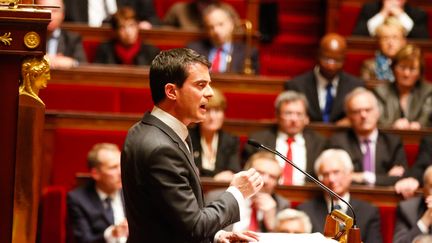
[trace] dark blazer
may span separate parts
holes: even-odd
[[[228,192],[224,192],[219,199],[205,207],[199,176],[191,154],[184,143],[173,130],[160,120],[147,112],[141,121],[135,124],[129,131],[122,151],[121,166],[123,189],[129,228],[128,242],[198,242],[207,243],[211,241],[217,231],[239,220],[239,210],[237,202],[232,194]]]
[[[73,190],[68,193],[67,198],[68,219],[70,224],[74,240],[78,243],[105,242],[104,236],[103,235],[106,228],[113,224],[105,213],[103,204],[96,191],[94,182],[91,182],[86,185]]]
[[[292,90],[303,93],[306,97],[308,101],[309,105],[308,114],[311,121],[322,121],[322,117],[323,115],[319,105],[317,86],[317,81],[313,71],[310,71],[285,82],[284,87],[285,90]],[[344,100],[346,95],[356,87],[364,86],[364,81],[345,72],[341,72],[339,75],[339,81],[330,116],[330,122],[335,122],[345,117],[344,106]]]
[[[94,63],[115,64],[122,64],[121,60],[117,56],[115,52],[115,40],[111,40],[98,46],[95,57]],[[134,65],[150,65],[155,56],[159,53],[159,49],[151,45],[146,44],[142,44],[140,50],[137,55],[134,59]]]
[[[160,25],[161,21],[158,17],[155,11],[153,0],[117,0],[117,5],[118,9],[124,6],[130,6],[135,10],[138,20],[146,20],[155,25]],[[65,22],[75,22],[88,23],[89,18],[88,13],[88,0],[64,0],[65,10]]]
[[[238,73],[243,73],[244,63],[246,59],[246,51],[247,49],[245,44],[240,42],[233,42],[232,59],[231,63],[227,68],[227,72]],[[213,46],[209,40],[204,40],[200,41],[194,42],[188,44],[187,47],[194,50],[204,56],[209,57],[209,54]],[[259,72],[259,56],[258,52],[256,48],[252,48],[251,53],[252,67],[258,75]]]
[[[361,238],[364,243],[382,243],[382,237],[380,231],[380,216],[378,209],[374,206],[364,201],[351,198],[349,202],[353,208],[357,218],[357,225],[360,229],[361,233]],[[324,226],[326,217],[328,214],[328,210],[326,202],[323,196],[321,196],[308,201],[303,203],[298,206],[299,210],[303,211],[310,217],[312,225],[312,232],[324,232]],[[347,215],[352,216],[352,212],[348,209]]]
[[[324,149],[326,145],[326,138],[315,132],[311,130],[305,129],[303,132],[303,136],[305,140],[306,152],[306,171],[310,174],[314,175],[314,163],[316,159],[319,155]],[[248,137],[272,149],[276,149],[276,144],[277,132],[278,130],[276,125],[271,128],[253,133]],[[243,156],[245,161],[253,154],[258,151],[254,146],[245,145],[244,152]]]
[[[411,243],[415,237],[422,234],[422,233],[417,225],[417,221],[422,217],[427,208],[423,197],[416,197],[400,202],[396,210],[396,221],[393,239],[393,243]]]
[[[376,181],[375,185],[389,186],[394,184],[400,177],[387,176],[388,171],[395,165],[400,165],[407,169],[407,164],[405,152],[401,139],[396,135],[379,132],[376,146],[375,165]],[[363,155],[357,137],[352,129],[346,131],[337,133],[330,137],[328,147],[331,148],[338,148],[346,150],[349,154],[352,160],[355,172],[363,172]]]
[[[405,4],[404,9],[408,16],[413,20],[414,24],[413,28],[408,34],[407,38],[429,38],[428,29],[428,18],[427,13],[422,10],[418,8],[413,7],[408,4]],[[375,1],[377,2],[365,3],[363,6],[358,17],[355,27],[352,34],[354,35],[369,36],[369,32],[367,28],[367,21],[374,16],[381,10],[382,6],[382,1]]]
[[[274,200],[275,200],[276,204],[276,214],[281,211],[287,208],[290,208],[291,205],[289,201],[283,197],[275,193],[271,195]],[[210,203],[219,197],[219,196],[225,191],[221,189],[217,189],[207,192],[205,195],[205,199],[206,203]],[[259,226],[260,232],[269,232],[269,231],[266,227],[263,221],[262,220],[258,222]],[[233,224],[229,225],[223,229],[227,231],[232,231],[233,229]]]
[[[200,172],[200,176],[209,176],[211,177],[222,171],[229,170],[235,173],[241,171],[240,160],[240,145],[238,137],[236,137],[221,130],[218,133],[218,146],[216,154],[216,160],[215,169],[212,171],[202,168],[202,151],[200,139],[201,139],[200,130],[199,125],[189,130],[189,133],[192,141],[194,153],[194,160]]]
[[[428,166],[432,165],[432,136],[430,135],[422,138],[419,147],[417,158],[413,166],[408,170],[407,175],[407,176],[411,176],[416,178],[422,185],[423,183],[423,175]]]
[[[76,60],[80,63],[86,63],[87,61],[86,55],[83,47],[82,42],[81,36],[77,33],[72,32],[61,29],[60,35],[58,41],[57,53],[60,54],[60,53],[64,55],[65,56],[70,57]]]

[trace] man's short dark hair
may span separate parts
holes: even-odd
[[[190,49],[184,48],[179,48],[163,51],[161,51],[154,59],[151,64],[149,76],[152,99],[155,105],[159,103],[165,99],[165,85],[169,83],[175,84],[177,87],[181,88],[189,75],[188,68],[191,64],[200,63],[210,68],[211,65],[207,58]]]

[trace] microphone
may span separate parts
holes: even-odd
[[[345,203],[350,209],[353,215],[353,225],[356,229],[356,216],[354,211],[351,205],[336,193],[332,190],[316,179],[308,173],[301,169],[290,160],[283,155],[279,152],[275,150],[273,150],[264,145],[259,143],[255,140],[249,139],[247,143],[259,149],[260,148],[268,151],[278,156],[302,173],[316,184],[319,186],[333,197],[334,197]],[[333,200],[331,200],[332,209],[333,211]]]

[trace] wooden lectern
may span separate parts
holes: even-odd
[[[0,0],[0,93],[0,161],[1,165],[0,176],[0,242],[12,242],[13,237],[21,236],[21,240],[15,239],[14,242],[35,242],[37,211],[40,189],[34,181],[38,171],[37,166],[40,160],[36,151],[41,149],[36,133],[43,120],[32,120],[33,124],[18,124],[19,107],[19,84],[22,61],[26,56],[44,56],[46,46],[46,29],[51,17],[50,11],[31,8],[32,0]],[[14,211],[18,206],[25,221],[18,222],[20,227],[14,229]],[[35,105],[34,100],[25,100],[28,108]],[[26,148],[19,145],[17,141],[21,143],[31,144],[34,146]],[[17,185],[20,192],[14,192]],[[18,133],[21,134],[19,140],[17,137]],[[18,132],[18,125],[21,127]],[[20,130],[25,128],[29,130]],[[17,155],[19,150],[20,156]]]

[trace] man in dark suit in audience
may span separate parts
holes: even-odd
[[[151,242],[176,242],[180,243],[193,242],[203,242],[257,241],[257,235],[252,232],[226,232],[221,229],[239,220],[239,204],[259,191],[263,184],[263,178],[253,169],[240,172],[234,175],[229,187],[217,200],[205,205],[199,176],[193,160],[193,151],[187,127],[192,122],[196,123],[204,120],[207,111],[206,106],[213,93],[209,71],[210,64],[205,57],[190,49],[182,48],[159,52],[153,61],[149,73],[152,98],[155,105],[151,112],[146,112],[142,120],[134,125],[129,131],[124,145],[121,160],[123,189],[129,228],[129,235],[128,242],[132,243]]]
[[[259,73],[259,64],[258,51],[252,47],[248,47],[245,43],[234,41],[233,37],[235,28],[235,23],[233,17],[224,5],[210,5],[204,10],[203,15],[204,25],[207,32],[208,38],[204,40],[195,42],[188,44],[188,47],[207,57],[212,63],[212,72],[225,73],[225,72],[244,73],[246,61],[249,57],[251,67],[255,73]]]
[[[357,217],[357,225],[360,229],[362,242],[367,243],[382,243],[382,238],[380,231],[380,221],[378,209],[369,203],[364,201],[352,198],[349,192],[349,188],[351,184],[353,172],[353,165],[350,157],[346,151],[339,149],[329,149],[322,152],[315,164],[314,168],[319,180],[325,185],[343,198],[345,201],[350,203]],[[352,213],[346,204],[335,198],[331,199],[328,193],[324,193],[324,195],[303,203],[297,208],[307,213],[311,220],[312,224],[312,232],[324,232],[324,225],[328,214],[332,209],[330,200],[333,200],[334,208],[339,210],[352,217]]]
[[[121,190],[120,161],[120,151],[116,144],[101,143],[93,146],[88,155],[88,163],[92,180],[91,182],[68,193],[67,200],[68,216],[73,236],[76,242],[126,242],[128,234],[128,226],[124,211],[123,198]]]
[[[61,27],[64,17],[64,8],[62,0],[36,0],[35,3],[43,5],[54,6],[59,6],[60,8],[56,9],[52,9],[51,20],[47,28],[48,32],[47,45],[47,52],[50,63],[50,67],[54,69],[59,68],[68,68],[77,66],[81,63],[86,63],[87,59],[85,54],[80,35],[76,33],[64,30]]]
[[[290,158],[296,165],[310,173],[313,173],[313,164],[315,160],[326,145],[326,139],[317,133],[311,130],[304,129],[309,122],[307,113],[308,103],[304,95],[293,91],[285,91],[278,95],[275,102],[275,106],[277,125],[271,127],[267,129],[253,133],[249,137],[271,148],[276,150]],[[300,172],[294,169],[283,160],[277,157],[283,170],[282,178],[280,181],[281,184],[287,184],[302,185],[305,181],[305,176]],[[258,150],[251,146],[246,146],[244,152],[245,160]]]
[[[432,234],[431,225],[432,227],[432,166],[429,166],[426,170],[423,177],[424,184],[423,191],[423,195],[400,202],[397,208],[396,215],[396,222],[393,240],[394,243],[411,243],[418,235],[425,234]]]
[[[272,232],[275,228],[276,216],[278,212],[289,207],[290,203],[284,198],[276,193],[275,189],[278,183],[282,170],[277,161],[272,153],[265,151],[260,151],[251,156],[245,166],[245,170],[253,168],[263,177],[264,184],[260,191],[249,199],[243,204],[239,205],[241,214],[240,216],[241,220],[227,227],[226,229],[235,231],[250,230],[262,232]],[[210,202],[218,197],[223,192],[220,190],[215,190],[206,194],[205,198],[207,202]]]
[[[427,13],[420,9],[407,4],[408,0],[380,0],[375,2],[365,3],[363,6],[358,17],[356,25],[353,32],[353,35],[371,36],[375,36],[377,27],[382,24],[387,17],[392,16],[398,19],[405,28],[408,38],[429,38],[428,29],[428,18]]]
[[[404,148],[401,139],[397,135],[382,133],[377,126],[380,113],[378,106],[377,100],[372,92],[364,88],[357,88],[348,94],[345,100],[345,109],[349,120],[351,124],[351,128],[345,131],[334,134],[329,140],[329,147],[334,148],[340,148],[346,150],[351,156],[354,166],[353,181],[357,183],[376,185],[385,185],[383,186],[393,185],[404,174],[407,164]]]
[[[108,21],[111,15],[115,13],[120,7],[128,6],[134,9],[140,22],[139,25],[140,29],[151,29],[153,25],[160,25],[161,21],[155,11],[153,0],[105,0],[101,1],[83,0],[64,0],[66,9],[65,16],[65,21],[69,22],[86,23],[93,27],[100,27],[102,23]]]
[[[362,80],[347,73],[342,70],[344,64],[346,48],[346,43],[345,38],[337,34],[331,33],[326,35],[321,39],[318,59],[318,63],[313,70],[299,76],[293,78],[285,83],[285,90],[294,90],[305,94],[309,102],[308,114],[311,121],[335,122],[341,124],[346,124],[345,113],[343,107],[344,99],[347,93],[359,86],[365,86]]]

